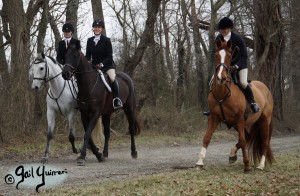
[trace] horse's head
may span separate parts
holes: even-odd
[[[43,53],[39,54],[37,56],[30,67],[29,72],[30,77],[33,78],[32,85],[32,89],[38,90],[41,89],[42,83],[43,85],[46,81],[49,73],[48,65],[47,67],[47,62]]]
[[[81,48],[79,40],[76,44],[77,45],[70,45],[68,48],[68,50],[65,56],[65,64],[62,73],[62,77],[66,80],[70,80],[71,78],[78,69],[78,66],[83,56],[81,52]]]
[[[226,42],[224,39],[220,39],[216,41],[215,63],[215,76],[219,84],[223,84],[226,82],[226,78],[227,78],[229,74],[229,70],[231,61],[231,44],[232,44],[230,40]]]

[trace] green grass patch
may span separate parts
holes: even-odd
[[[271,166],[267,166],[264,171],[255,170],[245,175],[241,169],[242,163],[230,166],[225,164],[209,165],[203,170],[190,169],[152,175],[135,177],[130,177],[125,180],[116,180],[108,181],[86,185],[67,186],[53,189],[45,190],[42,194],[49,195],[299,195],[300,191],[299,181],[300,177],[300,151],[278,155],[276,158],[277,162]]]

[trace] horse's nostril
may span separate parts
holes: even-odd
[[[33,88],[36,90],[40,89],[36,86]]]

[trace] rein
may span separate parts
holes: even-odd
[[[229,70],[226,64],[222,63],[217,65],[216,70],[220,67],[223,66],[226,70],[227,73],[225,86],[228,91],[226,95],[220,100],[218,100],[216,96],[213,91],[213,90],[211,91],[214,98],[218,103],[220,107],[221,113],[224,120],[223,121],[227,126],[229,128],[231,127],[227,124],[227,120],[226,120],[222,104],[231,96],[231,91],[229,86],[228,85],[229,82],[231,85],[232,80],[230,76],[228,76],[229,74]],[[230,80],[227,80],[228,79]]]
[[[35,60],[33,64],[38,64],[44,62],[45,64],[45,74],[43,78],[38,78],[34,77],[33,79],[38,80],[43,80],[45,82],[44,85],[46,85],[46,83],[56,78],[62,74],[62,72],[61,72],[53,77],[51,78],[49,78],[49,68],[48,63],[45,57],[45,61],[37,60]],[[66,86],[66,81],[64,81],[64,85],[61,91],[58,96],[58,97],[55,98],[52,93],[50,87],[48,92],[47,90],[47,92],[48,96],[53,100],[55,101],[62,116],[63,115],[65,117],[58,102],[58,100],[61,96]],[[75,96],[74,96],[71,87],[70,89],[71,93],[74,99],[76,100]],[[70,88],[70,85],[68,81],[69,86]],[[74,85],[73,86],[74,88]],[[74,89],[75,91],[75,88]]]
[[[90,73],[97,72],[97,77],[96,82],[95,82],[93,87],[90,93],[90,95],[92,94],[95,88],[97,83],[98,83],[100,75],[97,70],[83,71],[77,71],[78,65],[75,67],[70,64],[65,64],[65,66],[67,66],[71,68],[72,70],[71,75],[72,73],[72,77],[75,74],[79,74]],[[87,104],[83,101],[79,100],[79,99],[74,97],[73,92],[72,94],[73,98],[77,101],[83,104]],[[82,59],[83,58],[85,57],[81,54],[83,53],[80,53],[80,57],[79,59],[82,64],[83,64]]]
[[[37,64],[43,62],[45,63],[45,74],[43,78],[37,78],[35,77],[32,79],[37,80],[42,80],[46,83],[54,79],[63,73],[61,72],[55,76],[51,78],[49,78],[49,69],[48,65],[47,60],[43,61],[34,61],[33,65],[34,64]]]

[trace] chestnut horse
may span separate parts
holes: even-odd
[[[202,168],[208,145],[209,145],[212,135],[220,122],[222,122],[226,124],[228,128],[234,127],[238,134],[238,142],[231,150],[229,158],[229,162],[235,162],[238,149],[241,148],[242,150],[244,166],[244,172],[247,172],[251,170],[249,162],[249,153],[255,164],[259,161],[257,168],[263,170],[265,165],[265,159],[271,164],[274,159],[270,146],[270,142],[272,133],[272,124],[273,98],[268,88],[262,82],[256,81],[252,81],[250,85],[254,94],[254,98],[261,109],[261,111],[256,113],[251,112],[249,103],[247,101],[243,93],[236,84],[234,84],[230,74],[231,70],[230,66],[231,60],[231,41],[218,40],[216,41],[215,64],[215,72],[213,78],[211,90],[208,96],[208,101],[210,112],[208,119],[208,127],[205,135],[203,139],[203,144],[196,167],[198,168]]]
[[[86,150],[87,144],[89,144],[94,155],[97,157],[98,161],[103,161],[102,153],[99,152],[91,137],[91,133],[96,124],[98,118],[102,115],[102,122],[104,129],[105,142],[103,152],[103,157],[108,157],[108,144],[110,137],[110,119],[111,115],[115,110],[112,103],[113,97],[112,93],[110,93],[102,80],[99,72],[90,65],[81,51],[80,42],[76,46],[74,45],[68,47],[67,53],[65,56],[65,65],[63,69],[62,75],[64,79],[69,80],[72,76],[74,74],[77,80],[78,90],[77,102],[79,110],[80,110],[82,123],[85,131],[84,138],[84,143],[77,161],[78,165],[85,165]],[[129,125],[129,131],[131,138],[131,154],[132,158],[137,158],[137,154],[134,136],[140,133],[140,127],[136,117],[137,114],[136,109],[136,101],[134,85],[132,80],[128,75],[123,72],[118,72],[116,75],[116,79],[118,80],[120,88],[120,98],[123,104],[123,109],[126,115]]]

